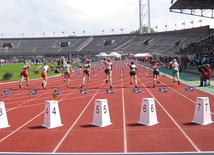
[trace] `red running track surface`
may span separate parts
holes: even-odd
[[[213,118],[214,104],[214,96],[196,89],[192,92],[185,91],[186,85],[182,83],[180,85],[173,83],[172,79],[162,75],[159,84],[153,89],[152,76],[152,72],[142,66],[138,72],[138,87],[143,91],[140,93],[133,93],[134,84],[130,85],[129,68],[125,68],[122,61],[117,61],[114,63],[113,78],[113,84],[114,94],[107,94],[106,90],[110,85],[105,83],[105,76],[104,69],[102,64],[94,66],[92,73],[92,77],[89,85],[84,87],[89,92],[86,94],[80,94],[80,88],[82,81],[82,70],[73,72],[71,79],[71,88],[67,88],[61,76],[53,77],[49,77],[46,91],[41,86],[42,79],[35,80],[31,80],[29,87],[23,85],[22,89],[18,89],[18,82],[8,83],[1,84],[1,93],[5,90],[10,90],[10,95],[0,95],[0,101],[5,103],[8,120],[10,127],[0,129],[0,152],[18,152],[69,153],[119,153],[142,152],[197,152],[214,151],[214,124],[200,125],[193,123],[194,113],[196,101],[196,97],[209,97],[212,120]],[[53,92],[57,89],[61,91],[57,98],[61,118],[63,126],[50,129],[43,127],[45,104],[47,100],[51,100]],[[96,99],[107,99],[112,124],[105,127],[98,127],[90,124],[93,122],[94,105]],[[142,98],[154,98],[156,107],[157,117],[159,123],[151,126],[142,125],[138,123],[140,119]],[[34,95],[29,94],[30,89],[34,89],[38,89],[38,93]],[[168,93],[159,92],[157,89],[167,87]]]

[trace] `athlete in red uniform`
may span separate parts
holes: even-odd
[[[24,79],[25,77],[26,79],[26,86],[28,86],[29,77],[28,70],[32,67],[28,64],[30,63],[26,63],[23,67],[21,74],[20,72],[21,79],[19,85],[20,90],[22,87],[22,82]]]

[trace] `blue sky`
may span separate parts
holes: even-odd
[[[139,28],[139,0],[41,0],[0,0],[0,33],[2,38],[31,37],[42,37],[65,36],[73,35],[77,36],[90,35],[100,35],[128,33]],[[214,28],[213,19],[204,18],[169,12],[171,0],[150,0],[151,27],[155,29],[157,32],[183,29],[208,25],[212,28]],[[202,19],[202,23],[198,21]],[[190,23],[194,20],[194,24]],[[181,24],[185,22],[185,25]]]

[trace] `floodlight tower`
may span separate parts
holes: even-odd
[[[139,31],[140,35],[141,33],[145,33],[142,28],[144,27],[142,26],[148,27],[148,33],[152,32],[151,31],[150,16],[150,0],[139,0],[139,22],[140,24]]]

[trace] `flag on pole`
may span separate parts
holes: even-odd
[[[123,31],[123,28],[119,29],[122,31]]]
[[[202,22],[202,19],[201,19],[197,22]]]
[[[192,24],[194,24],[194,21],[189,22]]]
[[[167,28],[167,25],[164,26]]]
[[[84,33],[85,33],[85,29],[84,31],[81,32]]]
[[[158,29],[158,26],[155,26],[155,29]]]
[[[111,29],[111,31],[114,31],[114,29]]]
[[[185,25],[185,22],[183,22],[182,25]]]

